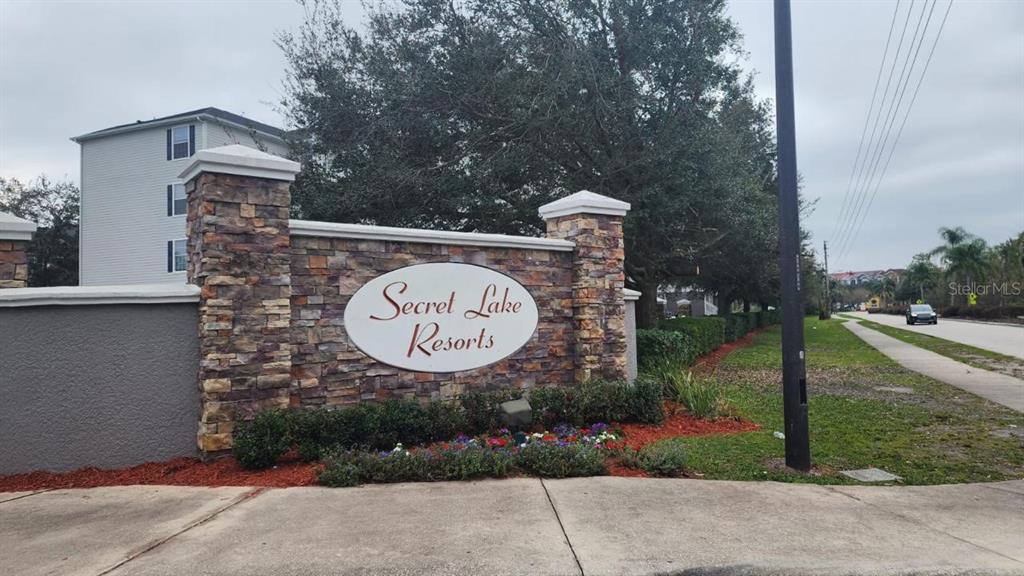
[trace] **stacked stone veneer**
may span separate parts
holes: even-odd
[[[583,192],[573,201],[548,204],[555,209],[548,218],[548,236],[574,242],[573,248],[479,246],[425,241],[354,238],[341,231],[292,233],[288,216],[290,202],[289,185],[299,165],[263,153],[234,146],[199,152],[182,177],[188,182],[189,280],[200,287],[199,322],[201,410],[198,435],[199,448],[208,453],[229,449],[235,422],[269,408],[350,404],[396,397],[424,399],[453,397],[467,390],[573,384],[591,377],[626,378],[626,359],[622,219],[628,204]],[[469,371],[443,374],[408,371],[379,363],[356,348],[346,334],[343,319],[345,306],[359,288],[377,276],[406,266],[435,262],[461,262],[485,266],[511,276],[528,290],[536,302],[539,315],[536,333],[522,349],[495,364]]]
[[[17,240],[7,240],[0,238],[0,289],[9,288],[22,288],[28,286],[28,268],[27,241]]]
[[[291,244],[292,310],[292,369],[298,398],[294,402],[304,405],[343,404],[394,397],[449,398],[468,390],[567,384],[573,381],[574,349],[572,291],[573,256],[571,252],[509,248],[480,247],[293,235]],[[515,354],[492,365],[470,371],[451,373],[412,372],[384,365],[360,352],[348,339],[342,319],[346,303],[361,286],[381,274],[407,266],[432,262],[463,262],[486,266],[507,274],[526,287],[537,303],[539,316],[537,330],[533,338]]]
[[[547,219],[548,236],[572,241],[576,244],[572,282],[572,300],[576,359],[575,382],[582,382],[595,377],[621,379],[626,377],[626,322],[624,294],[624,240],[621,216],[583,213]]]
[[[188,197],[189,259],[188,280],[200,287],[199,323],[200,355],[199,381],[202,397],[198,439],[200,450],[211,452],[230,448],[234,423],[267,408],[283,408],[289,405],[291,385],[291,298],[289,211],[290,202],[289,181],[205,172],[185,184]]]

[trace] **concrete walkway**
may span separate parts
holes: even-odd
[[[853,321],[848,321],[843,324],[867,343],[906,368],[967,391],[1018,411],[1024,412],[1024,381],[1013,377],[973,367],[933,352],[912,345],[859,324]]]
[[[308,488],[270,489],[140,486],[0,495],[0,573],[13,576],[54,574],[94,576],[201,575],[414,575],[418,574],[597,575],[710,574],[1024,574],[1024,481],[927,487],[834,487],[772,483],[604,478],[556,480],[520,479],[456,483],[380,485],[348,489]]]

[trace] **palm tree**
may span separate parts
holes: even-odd
[[[940,236],[945,240],[944,244],[932,250],[930,255],[939,255],[945,267],[945,273],[949,279],[963,283],[971,280],[984,281],[989,268],[986,254],[987,246],[984,240],[968,232],[962,226],[953,228],[943,227],[939,229]],[[955,294],[951,292],[950,297],[951,304],[955,304]]]
[[[938,284],[938,277],[939,271],[935,265],[930,261],[930,255],[926,253],[915,255],[910,265],[908,266],[904,280],[907,285],[917,287],[922,301],[924,300],[925,290],[930,290]]]
[[[945,243],[933,249],[929,254],[932,256],[945,256],[949,251],[962,243],[976,238],[974,235],[966,231],[963,227],[958,226],[954,228],[940,227],[939,232]]]

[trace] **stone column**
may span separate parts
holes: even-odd
[[[0,212],[0,289],[11,288],[23,288],[28,286],[28,254],[27,247],[37,226],[32,222],[7,213]]]
[[[586,191],[582,191],[540,207],[539,214],[547,223],[548,237],[570,240],[576,244],[573,266],[573,312],[575,339],[575,379],[578,384],[591,378],[627,379],[627,352],[625,328],[623,218],[631,206],[627,203]]]
[[[290,325],[291,305],[289,235],[290,184],[299,170],[298,163],[243,146],[234,145],[198,151],[182,175],[188,198],[188,280],[201,288],[199,315],[201,413],[197,439],[200,450],[206,454],[230,449],[234,423],[267,408],[287,408],[291,381]]]

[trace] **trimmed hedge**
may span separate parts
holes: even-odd
[[[674,365],[691,366],[696,359],[696,348],[691,343],[691,339],[685,332],[659,329],[638,329],[636,332],[638,364],[641,370],[648,369],[659,363],[669,363]]]
[[[710,316],[696,318],[688,317],[663,320],[659,325],[660,329],[680,332],[685,334],[689,337],[694,348],[694,358],[705,355],[720,347],[725,341],[726,319],[719,317]]]
[[[766,310],[756,312],[738,313],[724,317],[676,318],[662,321],[657,329],[639,329],[636,334],[637,340],[638,364],[641,371],[656,369],[659,365],[682,366],[692,366],[698,358],[713,351],[726,342],[732,342],[744,336],[754,329],[779,323],[781,317],[778,310]]]
[[[533,420],[549,427],[564,423],[581,426],[597,422],[632,421],[647,423],[660,423],[664,417],[661,399],[660,383],[639,377],[633,384],[617,381],[592,380],[575,387],[542,387],[531,390],[529,400],[533,413]]]

